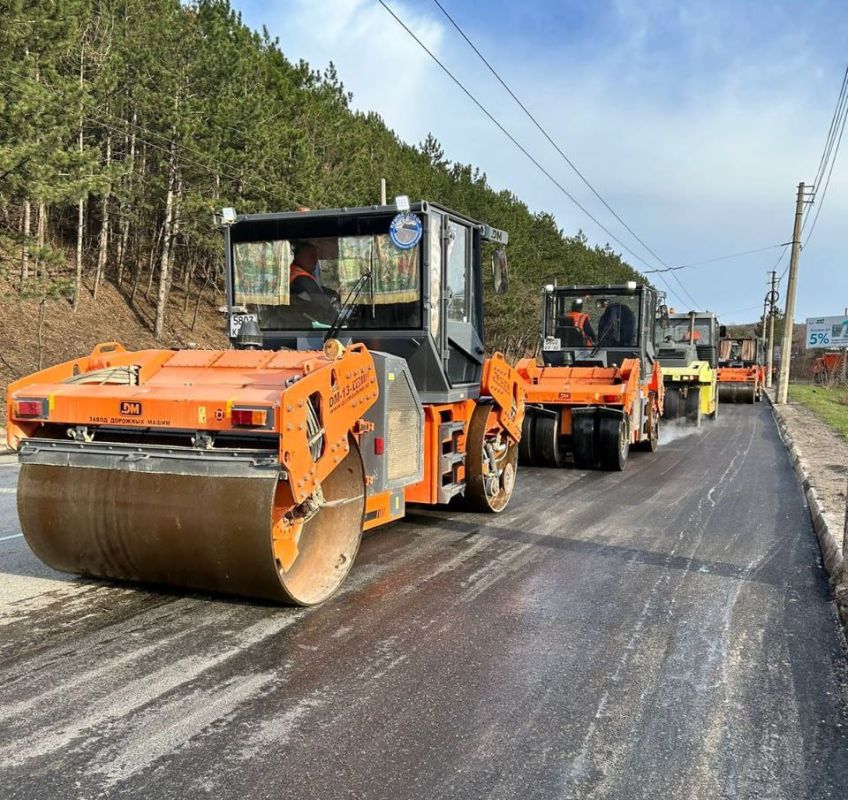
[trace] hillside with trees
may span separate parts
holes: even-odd
[[[232,205],[242,212],[363,205],[377,202],[380,178],[389,177],[389,193],[432,199],[509,231],[512,287],[507,296],[486,298],[489,344],[517,355],[536,342],[539,289],[545,283],[619,282],[638,276],[610,247],[590,246],[581,232],[563,233],[550,213],[533,212],[512,192],[493,190],[480,167],[450,162],[433,134],[417,146],[401,141],[376,113],[358,113],[332,64],[321,73],[303,62],[291,63],[268,33],[249,30],[225,0],[201,0],[184,6],[177,0],[6,0],[0,32],[0,265],[2,269],[2,316],[21,338],[16,357],[4,356],[4,378],[74,354],[80,331],[108,331],[128,344],[223,344],[223,322],[213,309],[221,302],[222,252],[220,236],[212,224],[213,209]]]

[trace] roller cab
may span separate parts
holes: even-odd
[[[717,351],[719,332],[717,319],[713,313],[692,311],[687,313],[670,313],[666,315],[661,326],[657,330],[656,348],[657,358],[662,367],[665,395],[663,410],[663,420],[678,421],[699,425],[704,418],[715,418],[718,413],[717,369],[718,365]]]
[[[765,360],[762,340],[756,337],[734,338],[724,336],[719,341],[719,356],[717,376],[719,397],[721,402],[741,403],[754,403],[760,401],[765,388]]]
[[[8,439],[21,461],[18,507],[23,532],[34,553],[55,569],[98,577],[147,582],[310,605],[322,602],[341,585],[355,558],[362,532],[402,518],[408,503],[443,503],[459,497],[473,509],[500,512],[512,494],[524,411],[523,388],[515,370],[497,353],[487,357],[482,342],[482,243],[502,249],[507,234],[429,203],[242,217],[225,210],[226,318],[233,350],[126,350],[116,342],[99,345],[90,355],[46,369],[10,385],[7,401]],[[492,256],[493,273],[503,289],[506,283],[506,263],[499,249]]]
[[[524,382],[528,402],[519,452],[523,463],[555,467],[563,466],[569,453],[578,468],[624,469],[631,445],[654,451],[657,447],[663,399],[662,373],[653,350],[654,329],[657,324],[658,298],[653,287],[631,283],[618,286],[544,287],[542,303],[541,358],[524,359],[516,366]]]

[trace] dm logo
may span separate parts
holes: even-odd
[[[123,416],[140,416],[142,413],[142,403],[137,401],[121,401],[120,406],[120,414]]]

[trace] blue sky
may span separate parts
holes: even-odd
[[[688,264],[731,253],[785,242],[790,240],[797,182],[813,180],[847,60],[848,3],[832,0],[528,0],[441,0],[450,13],[613,208],[668,265]],[[233,0],[248,25],[268,28],[290,60],[305,59],[318,68],[333,60],[358,109],[376,111],[405,140],[418,143],[432,130],[450,159],[480,166],[496,188],[510,188],[535,210],[551,210],[567,233],[582,229],[594,244],[610,239],[538,172],[434,65],[375,0]],[[607,228],[653,265],[659,266],[600,205],[503,91],[431,0],[386,0],[499,119]],[[802,253],[796,318],[841,313],[848,304],[848,276],[844,256],[848,231],[848,143],[836,166],[814,237]],[[762,305],[767,273],[782,251],[775,249],[676,273],[691,296],[730,322],[754,319]],[[681,309],[694,304],[671,278],[670,303]],[[643,270],[648,268],[625,252],[626,259]]]

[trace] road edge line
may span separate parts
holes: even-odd
[[[838,613],[848,637],[848,585],[845,560],[841,548],[832,532],[833,522],[828,513],[823,510],[803,457],[790,434],[785,420],[780,410],[769,393],[763,392],[770,406],[780,438],[788,452],[793,469],[798,478],[805,496],[811,520],[819,545],[824,565],[828,575]]]

